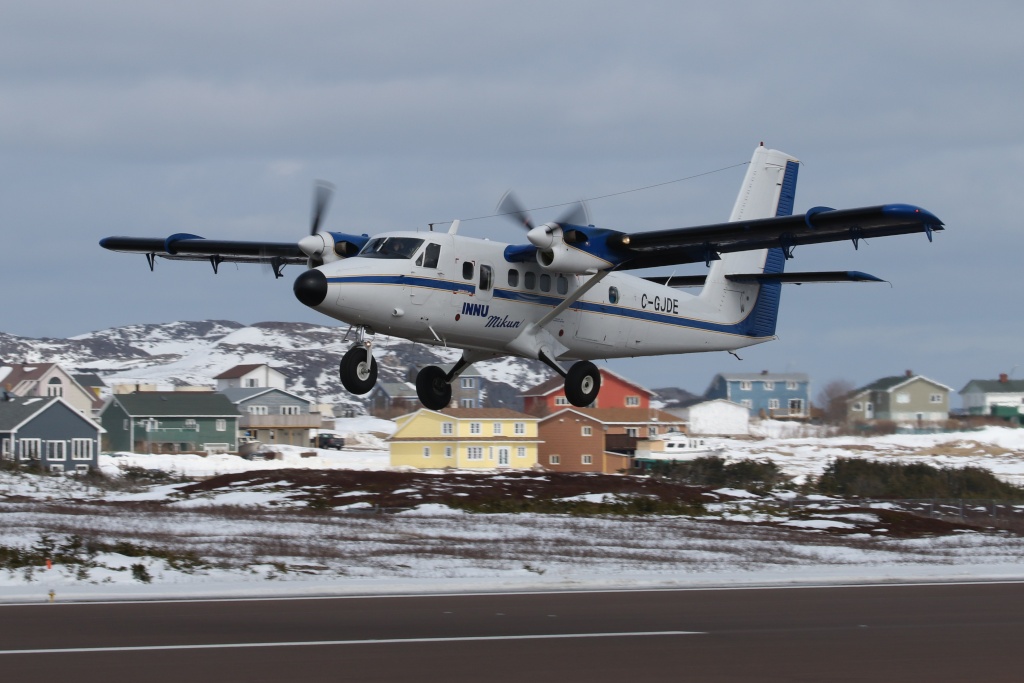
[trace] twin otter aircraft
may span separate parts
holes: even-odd
[[[351,393],[366,394],[378,376],[370,339],[376,331],[426,344],[460,348],[463,356],[449,372],[432,365],[419,370],[416,381],[418,397],[427,408],[440,409],[450,404],[452,382],[475,361],[510,355],[541,360],[564,377],[566,398],[575,406],[589,406],[598,396],[601,378],[593,359],[734,350],[774,339],[782,283],[879,280],[860,272],[783,272],[796,246],[849,239],[856,247],[861,239],[919,232],[931,236],[944,225],[933,213],[910,205],[895,204],[840,210],[816,206],[802,215],[792,215],[799,161],[762,145],[754,153],[728,223],[631,234],[592,226],[581,203],[558,221],[535,225],[510,193],[501,200],[498,210],[525,226],[528,244],[510,245],[459,235],[456,220],[447,232],[386,232],[370,238],[318,229],[330,195],[327,187],[317,186],[311,233],[296,244],[213,240],[180,232],[165,239],[110,237],[99,242],[106,249],[146,254],[151,269],[157,256],[174,260],[208,260],[216,271],[221,262],[268,263],[279,278],[284,264],[308,265],[294,283],[295,296],[305,305],[354,327],[356,340],[340,362],[340,380]],[[636,277],[626,270],[701,262],[709,266],[706,276]],[[566,372],[558,361],[575,361]],[[701,286],[698,295],[679,290]]]

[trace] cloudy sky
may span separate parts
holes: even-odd
[[[936,213],[949,227],[930,245],[923,235],[876,240],[856,251],[848,244],[799,248],[790,270],[857,269],[885,278],[889,284],[787,286],[783,292],[778,341],[741,351],[742,363],[724,353],[617,361],[610,366],[652,387],[670,384],[701,392],[717,371],[803,371],[820,387],[834,378],[859,384],[909,369],[959,389],[969,380],[1013,371],[1024,379],[1021,258],[1024,242],[1019,209],[1024,151],[1022,92],[1024,5],[1008,2],[728,2],[343,2],[72,2],[0,3],[0,213],[4,243],[2,331],[30,337],[63,337],[129,323],[208,319],[329,322],[296,302],[290,290],[296,268],[277,281],[259,267],[224,266],[217,277],[207,265],[160,263],[151,275],[143,257],[104,252],[96,243],[107,235],[161,236],[182,231],[229,239],[297,240],[307,233],[313,180],[327,178],[338,187],[325,228],[368,233],[490,214],[504,189],[514,186],[528,206],[541,206],[648,186],[746,162],[759,140],[802,159],[796,211],[820,205],[842,208],[890,202],[916,203]],[[726,219],[744,172],[740,167],[591,203],[596,225],[625,230],[663,229]],[[512,227],[493,217],[464,224],[464,233],[522,242]]]

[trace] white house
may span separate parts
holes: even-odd
[[[273,388],[285,390],[286,378],[284,374],[266,364],[247,364],[236,366],[214,377],[217,382],[217,391],[236,388]]]
[[[1024,412],[1024,380],[1010,380],[1007,374],[1000,374],[999,380],[971,380],[958,392],[962,399],[964,410],[970,415],[990,415],[994,406],[1014,407],[1020,412]]]
[[[711,400],[700,400],[687,406],[672,409],[668,411],[688,421],[687,433],[692,435],[715,436],[737,436],[749,434],[750,411],[746,406],[724,399],[715,399]]]

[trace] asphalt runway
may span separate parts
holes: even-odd
[[[173,602],[0,605],[0,677],[5,681],[140,681],[146,683],[193,681],[418,681],[476,681],[483,683],[550,681],[639,681],[846,682],[1024,682],[1024,583],[696,590]]]

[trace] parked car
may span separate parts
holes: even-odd
[[[340,450],[344,448],[344,438],[331,434],[318,434],[315,438],[311,440],[311,445],[316,448],[325,449],[331,449]]]

